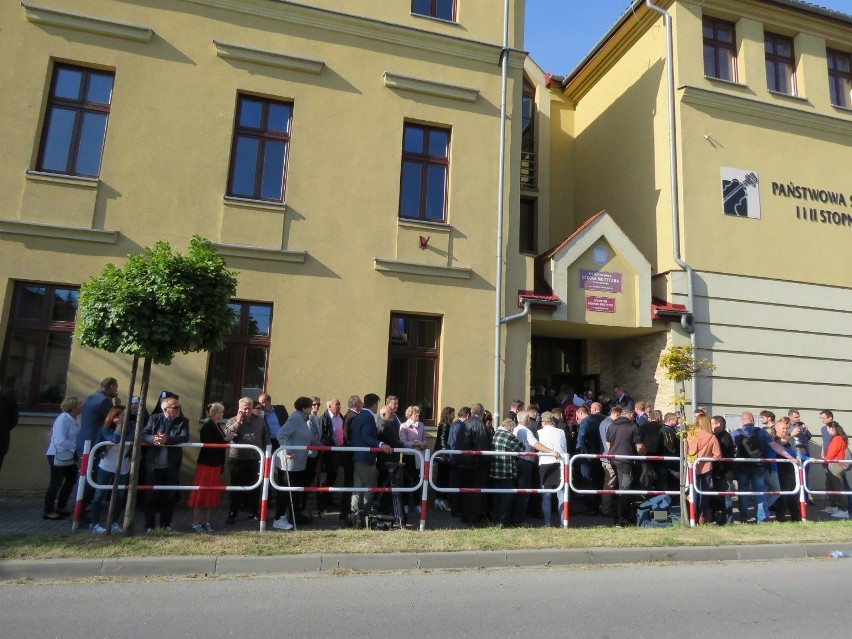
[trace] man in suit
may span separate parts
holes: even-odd
[[[348,410],[343,417],[343,446],[351,446],[350,437],[351,424],[363,409],[363,403],[359,395],[353,395],[348,398],[347,403]],[[343,451],[335,453],[339,473],[342,468],[344,477],[343,482],[344,487],[354,487],[354,468],[353,453],[348,451]],[[338,519],[346,521],[351,514],[351,492],[342,492],[341,494]]]
[[[464,422],[457,446],[457,450],[490,450],[490,438],[485,428],[482,418],[484,411],[483,405],[475,402],[470,408],[470,417]],[[461,455],[459,467],[461,472],[461,486],[467,488],[487,488],[490,463],[490,459],[485,456],[469,456]],[[463,493],[461,497],[461,522],[474,526],[481,525],[486,503],[483,493]]]
[[[103,425],[106,417],[112,407],[118,402],[118,382],[115,378],[109,377],[102,380],[100,388],[84,400],[80,419],[81,425],[76,444],[78,459],[82,458],[85,440],[91,440],[94,446],[96,437]]]
[[[168,397],[161,400],[160,404],[162,411],[151,416],[142,432],[142,439],[145,443],[154,445],[146,450],[145,464],[146,468],[146,480],[153,485],[178,485],[180,468],[183,454],[182,449],[173,445],[189,442],[189,420],[181,414],[181,406],[178,398]],[[159,491],[151,490],[147,492],[145,503],[145,518],[146,532],[153,532],[156,526],[156,513],[160,512],[160,527],[167,532],[171,531],[171,522],[175,500],[173,490]]]
[[[277,437],[278,430],[287,420],[289,416],[288,412],[283,405],[273,405],[271,396],[267,393],[263,393],[258,398],[269,433],[269,437],[272,447],[273,454],[279,447],[279,443]]]
[[[353,447],[368,447],[373,448],[380,447],[386,455],[392,452],[392,448],[379,440],[376,422],[376,414],[379,403],[379,396],[373,393],[368,393],[364,398],[364,407],[351,422],[349,433],[349,444]],[[376,486],[377,475],[376,462],[376,453],[365,451],[353,452],[354,472],[354,486],[360,488],[371,488]],[[352,524],[358,526],[363,526],[372,506],[374,492],[358,492],[351,495]]]
[[[629,410],[633,411],[634,407],[634,400],[622,385],[617,385],[613,388],[615,400],[615,404],[620,405]]]

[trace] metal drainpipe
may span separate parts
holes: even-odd
[[[500,423],[499,415],[501,410],[500,395],[502,315],[503,280],[503,244],[505,169],[505,160],[507,109],[507,99],[509,43],[509,16],[510,0],[504,0],[503,35],[501,54],[501,98],[499,148],[499,168],[497,202],[496,274],[495,283],[494,374],[493,387],[494,397],[493,416],[495,425]]]
[[[668,11],[657,6],[650,0],[646,0],[646,7],[664,17],[666,33],[666,54],[667,70],[669,131],[671,191],[673,248],[673,258],[677,265],[684,269],[687,275],[688,310],[695,318],[694,289],[694,273],[692,267],[681,258],[680,230],[680,219],[676,146],[675,91],[674,75],[673,34],[671,16]],[[694,376],[691,382],[691,407],[694,414],[697,406],[697,380]],[[696,339],[694,327],[682,322],[682,326],[689,331],[691,345],[695,350],[696,344]]]

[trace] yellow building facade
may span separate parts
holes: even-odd
[[[150,390],[178,392],[186,415],[200,419],[205,402],[224,399],[231,408],[239,397],[266,391],[289,408],[298,395],[342,398],[370,393],[399,395],[402,406],[419,403],[429,424],[439,418],[441,406],[489,402],[492,387],[503,15],[487,2],[437,3],[410,1],[151,0],[146,2],[47,0],[2,4],[0,58],[9,61],[0,83],[5,97],[0,127],[4,148],[0,178],[0,293],[3,385],[18,398],[22,415],[0,478],[3,489],[41,488],[48,429],[64,395],[88,396],[106,376],[118,377],[125,402],[131,362],[125,357],[78,347],[72,340],[78,286],[110,262],[122,264],[126,255],[163,239],[183,253],[194,233],[209,238],[239,277],[232,332],[225,353],[177,356],[170,367],[155,367]],[[520,85],[525,55],[521,50],[523,2],[512,2],[509,17],[508,95]],[[513,149],[521,125],[508,124],[507,158],[520,157]],[[505,198],[508,220],[517,183],[507,183]]]
[[[668,345],[692,343],[717,369],[687,389],[688,401],[737,420],[741,410],[798,410],[815,430],[818,410],[831,407],[840,423],[852,417],[852,280],[845,242],[852,227],[852,109],[849,101],[852,18],[794,0],[658,0],[672,18],[674,120],[669,119],[665,23],[643,0],[636,0],[574,71],[562,78],[547,74],[523,53],[523,0],[509,2],[506,160],[500,167],[502,13],[492,0],[311,0],[80,0],[74,3],[46,0],[1,6],[0,58],[15,61],[0,77],[5,99],[0,124],[6,152],[0,160],[0,380],[21,404],[22,416],[0,477],[1,489],[41,488],[48,429],[63,395],[88,396],[104,376],[118,377],[124,395],[131,363],[124,357],[82,348],[72,341],[78,286],[110,263],[163,239],[182,252],[194,234],[204,235],[240,276],[226,352],[182,356],[153,372],[152,391],[176,391],[188,416],[199,418],[206,402],[268,392],[288,407],[298,395],[394,394],[423,408],[426,424],[434,424],[442,408],[481,402],[498,415],[537,386],[609,392],[616,383],[667,412],[675,391],[657,362]],[[502,199],[500,316],[496,321],[498,220]],[[670,129],[674,131],[675,174],[671,169]]]
[[[852,229],[852,113],[850,101],[852,17],[795,0],[689,1],[657,1],[672,19],[674,119],[669,119],[665,20],[642,1],[635,2],[572,73],[563,78],[548,77],[528,64],[528,78],[537,75],[539,117],[548,133],[539,137],[549,156],[546,189],[525,194],[539,202],[539,240],[554,248],[534,258],[544,268],[525,282],[545,299],[555,298],[563,309],[534,311],[530,329],[534,354],[537,343],[575,352],[580,374],[599,373],[603,386],[623,382],[636,398],[649,399],[665,412],[671,409],[673,389],[658,364],[659,355],[668,345],[692,343],[717,369],[687,390],[688,400],[738,423],[740,411],[800,409],[805,422],[818,431],[818,411],[831,408],[839,422],[852,418],[849,389],[852,378],[852,262],[845,247]],[[674,130],[676,219],[672,217],[670,128]],[[606,276],[589,290],[576,275],[577,269]],[[637,275],[651,289],[631,293]],[[685,267],[674,258],[692,268],[692,297]],[[643,259],[650,271],[641,276]]]

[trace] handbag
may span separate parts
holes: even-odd
[[[69,466],[74,464],[76,455],[75,451],[57,448],[54,457],[54,466],[61,467]]]

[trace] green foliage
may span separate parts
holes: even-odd
[[[666,378],[681,383],[690,380],[694,377],[703,375],[705,370],[710,371],[715,370],[716,366],[707,360],[703,359],[696,359],[692,345],[672,346],[660,356],[660,365],[666,369]]]
[[[123,269],[109,263],[100,275],[92,277],[81,286],[79,301],[80,318],[77,324],[76,334],[81,344],[110,352],[151,358],[154,363],[169,365],[174,354],[198,351],[220,351],[224,346],[223,337],[231,330],[232,316],[227,305],[236,292],[236,273],[227,269],[223,259],[214,252],[211,242],[195,235],[190,242],[188,255],[175,254],[167,242],[158,242],[152,247],[131,255]]]

